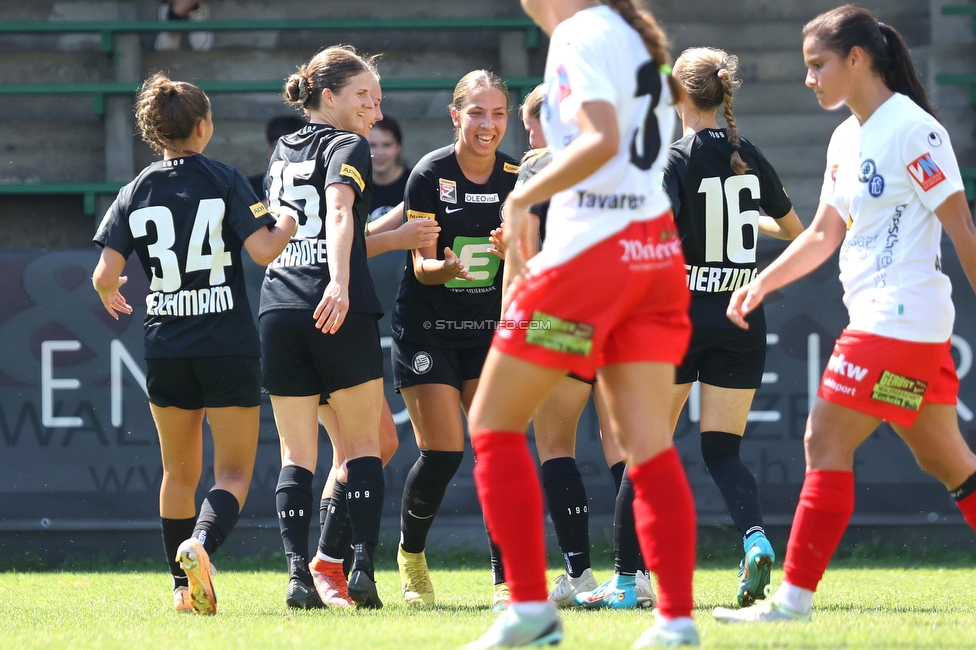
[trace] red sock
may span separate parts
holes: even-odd
[[[854,510],[855,494],[854,473],[849,471],[812,470],[806,473],[790,534],[784,566],[785,580],[794,586],[815,591],[845,531]]]
[[[673,447],[640,465],[629,469],[628,473],[634,488],[634,510],[638,539],[648,567],[657,577],[659,589],[657,608],[661,615],[668,618],[690,617],[693,607],[692,584],[696,558],[696,541],[697,525],[693,496],[677,451]]]
[[[471,437],[476,459],[474,471],[478,494],[492,539],[500,549],[507,584],[514,602],[543,601],[547,599],[546,560],[543,518],[542,492],[533,458],[529,451],[525,435],[520,432],[501,432],[483,430]]]
[[[957,502],[957,505],[962,513],[967,524],[976,531],[976,492],[973,493]]]

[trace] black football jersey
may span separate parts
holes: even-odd
[[[740,138],[740,155],[749,168],[745,173],[736,176],[729,165],[733,150],[724,129],[703,129],[697,133],[683,137],[671,145],[664,180],[665,188],[672,203],[685,257],[688,282],[692,295],[690,317],[695,327],[736,327],[725,315],[731,293],[757,276],[757,245],[760,208],[770,217],[781,218],[792,210],[792,204],[776,172],[760,151],[746,139]],[[765,317],[761,306],[746,318],[751,327],[765,328]]]
[[[516,187],[524,183],[550,163],[552,159],[552,152],[547,150],[540,155],[536,155],[526,160],[521,164]],[[549,205],[549,200],[544,202],[530,206],[529,212],[539,217],[540,221],[540,228],[539,233],[540,243],[545,240],[547,217]]]
[[[112,248],[126,257],[135,251],[150,282],[145,323],[146,337],[145,358],[162,358],[233,355],[255,357],[260,355],[258,336],[247,298],[241,260],[243,241],[257,230],[275,223],[253,192],[247,178],[235,168],[197,155],[152,163],[124,188],[106,213],[93,239],[95,243]]]
[[[495,168],[486,184],[477,184],[469,181],[458,166],[453,144],[428,153],[412,171],[408,179],[404,198],[406,219],[411,220],[420,218],[436,220],[441,228],[436,246],[439,259],[443,259],[443,248],[450,247],[463,263],[473,280],[454,279],[442,285],[423,285],[416,278],[409,252],[397,299],[392,322],[393,334],[399,339],[451,348],[474,346],[490,341],[500,315],[502,270],[500,260],[488,252],[490,232],[501,224],[504,201],[515,185],[519,169],[517,160],[496,151]]]
[[[269,207],[294,214],[300,222],[298,233],[267,269],[262,287],[259,313],[280,309],[315,309],[331,279],[328,266],[326,242],[325,191],[329,185],[340,183],[352,187],[356,196],[353,207],[355,223],[349,266],[348,292],[351,312],[383,315],[367,265],[365,231],[371,199],[371,161],[367,139],[359,135],[322,124],[310,124],[298,131],[280,138],[271,158],[267,175]]]
[[[370,207],[370,221],[375,221],[397,206],[403,201],[406,184],[410,171],[409,169],[405,169],[403,174],[399,178],[389,185],[381,185],[373,184],[372,200]]]

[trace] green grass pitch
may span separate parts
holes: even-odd
[[[379,592],[387,607],[379,611],[333,610],[294,612],[284,605],[284,572],[238,566],[219,572],[215,580],[220,608],[216,618],[172,612],[168,576],[162,571],[0,572],[0,591],[4,602],[0,625],[0,648],[114,648],[163,650],[169,648],[209,650],[224,648],[345,648],[390,650],[456,648],[480,635],[495,618],[489,609],[490,577],[486,567],[431,571],[439,605],[432,609],[409,609],[401,602],[396,571],[378,571]],[[814,622],[807,624],[777,624],[761,627],[724,625],[711,621],[710,612],[714,606],[732,606],[737,582],[734,568],[700,568],[695,575],[696,620],[704,648],[976,648],[976,570],[972,565],[916,568],[893,566],[891,562],[851,561],[829,570],[815,600]],[[566,633],[563,648],[627,648],[653,620],[650,611],[596,611],[562,610]],[[610,577],[608,567],[596,571],[598,581]],[[774,587],[782,577],[778,567],[773,576]]]

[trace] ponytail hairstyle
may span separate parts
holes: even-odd
[[[666,36],[657,23],[653,15],[643,7],[642,0],[605,0],[606,4],[619,14],[640,36],[658,69],[666,73],[667,80],[674,101],[681,97],[682,90],[680,85],[670,72],[670,57],[668,52],[669,44]]]
[[[737,175],[744,173],[750,169],[742,159],[739,151],[740,141],[733,111],[733,93],[742,83],[736,77],[738,58],[719,49],[705,48],[691,48],[684,51],[678,58],[674,66],[673,75],[680,83],[695,107],[704,112],[714,112],[720,106],[724,107],[723,115],[728,127],[728,140],[734,149],[730,162],[731,169]]]
[[[339,45],[326,48],[315,55],[309,62],[298,67],[296,72],[288,77],[283,88],[283,98],[287,104],[300,108],[307,117],[312,112],[320,108],[322,91],[327,88],[336,94],[340,93],[353,77],[364,72],[376,73],[372,58],[369,63],[360,57],[352,46]]]
[[[143,140],[149,144],[155,151],[161,154],[166,150],[179,151],[178,145],[190,137],[200,120],[206,120],[210,110],[210,101],[206,94],[199,88],[191,83],[171,80],[163,73],[156,73],[144,82],[135,104],[135,118]]]
[[[880,75],[885,85],[891,90],[908,96],[921,108],[938,120],[938,113],[932,105],[914,67],[909,48],[900,34],[894,28],[879,21],[866,9],[848,4],[819,15],[804,26],[802,33],[804,38],[813,37],[822,46],[845,58],[854,46],[860,46],[871,58],[873,71]]]
[[[518,116],[523,121],[529,118],[536,120],[540,120],[542,106],[545,100],[545,84],[539,84],[527,95],[518,110]],[[520,161],[523,163],[543,155],[549,151],[549,146],[528,150]]]

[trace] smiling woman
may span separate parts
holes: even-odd
[[[496,151],[505,134],[508,117],[508,91],[503,81],[491,72],[480,70],[466,74],[456,86],[449,112],[457,135],[456,142],[427,154],[412,171],[407,182],[404,200],[407,220],[434,219],[441,228],[437,242],[413,251],[407,262],[393,317],[394,386],[402,395],[412,421],[420,455],[405,481],[401,515],[401,544],[398,554],[403,592],[409,605],[433,604],[434,596],[424,554],[426,537],[448,485],[461,463],[465,435],[460,412],[469,408],[501,309],[502,265],[489,237],[501,226],[501,207],[517,179],[518,161]],[[504,582],[496,552],[492,552],[496,586]]]

